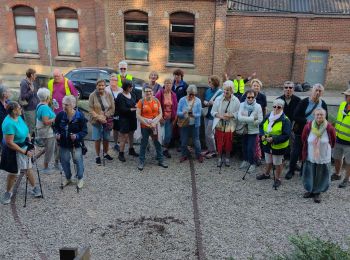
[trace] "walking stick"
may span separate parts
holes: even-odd
[[[223,120],[224,124],[224,128],[222,140],[222,148],[220,161],[220,165],[219,174],[221,174],[222,164],[223,166],[223,159],[222,161],[223,157],[224,147],[225,141],[225,137],[226,121],[222,119],[220,120]]]
[[[102,146],[102,156],[103,166],[105,166],[105,158],[104,143],[104,128],[102,124],[101,127],[102,125],[101,130]]]
[[[38,180],[39,181],[39,185],[41,193],[41,198],[44,198],[43,193],[42,187],[41,180],[38,167],[37,162],[37,158],[35,158],[35,149],[33,149],[33,157],[35,160],[35,164],[37,172]]]
[[[76,178],[77,176],[77,170],[76,161],[77,161],[75,157],[76,153],[74,144],[73,143],[72,154],[72,160],[75,173]],[[79,190],[78,183],[76,185],[77,194],[78,192],[79,194]],[[79,181],[77,178],[77,182],[78,182]]]
[[[243,177],[242,176],[242,180],[245,180],[245,178],[252,164],[249,164],[249,165]]]
[[[22,207],[26,207],[27,198],[27,194],[28,182],[28,177],[26,172],[25,175],[26,173],[26,177],[25,192],[25,199],[24,206]]]
[[[275,171],[275,165],[273,165],[272,169],[273,175],[274,185],[274,189],[277,190],[277,186],[275,184],[276,180]]]

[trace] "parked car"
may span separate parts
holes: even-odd
[[[80,99],[84,98],[88,98],[91,93],[96,89],[96,83],[97,79],[103,79],[106,81],[106,85],[109,85],[110,74],[114,73],[118,74],[118,72],[111,68],[86,67],[77,68],[70,71],[64,76],[72,81],[76,89],[78,90]],[[134,88],[135,93],[138,98],[142,98],[142,86],[144,82],[143,79],[133,78]]]

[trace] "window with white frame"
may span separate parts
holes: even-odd
[[[125,33],[125,58],[129,60],[138,60],[147,61],[148,59],[149,42],[148,39],[148,17],[146,13],[138,11],[130,11],[125,13],[124,17]]]
[[[73,56],[80,57],[80,47],[79,32],[78,17],[77,12],[71,9],[67,8],[60,8],[56,10],[55,9],[56,29],[57,39],[58,55],[63,56]]]
[[[177,12],[170,15],[170,24],[169,47],[169,62],[188,63],[193,64],[194,60],[194,42],[195,22],[195,18],[193,14],[181,12]]]
[[[13,8],[13,11],[15,28],[17,47],[18,53],[24,53],[37,54],[39,53],[38,42],[36,27],[35,13],[33,9],[29,7],[25,6],[18,6]]]

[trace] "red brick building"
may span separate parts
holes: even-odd
[[[343,2],[341,6],[324,5],[304,7],[306,6],[294,4],[302,0],[282,0],[279,6],[265,5],[277,1],[249,0],[234,1],[212,0],[166,0],[127,0],[123,1],[109,0],[86,0],[82,1],[52,0],[13,1],[1,0],[0,14],[3,19],[0,25],[0,76],[8,74],[24,74],[25,69],[29,66],[36,68],[38,72],[49,73],[50,62],[45,39],[45,22],[47,18],[51,42],[52,64],[67,70],[72,67],[93,66],[102,66],[117,67],[118,62],[123,59],[127,60],[133,73],[145,79],[151,70],[156,70],[164,76],[170,74],[177,67],[185,70],[187,80],[205,81],[208,75],[227,72],[231,75],[239,73],[245,75],[255,71],[266,85],[277,85],[288,79],[301,82],[310,78],[324,80],[326,85],[343,88],[349,79],[350,71],[350,5],[348,0],[317,0],[324,3]]]

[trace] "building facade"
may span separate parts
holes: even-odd
[[[305,81],[319,81],[330,87],[343,88],[350,79],[350,15],[346,12],[350,9],[349,4],[327,13],[331,6],[323,6],[324,10],[311,9],[306,11],[292,1],[282,1],[285,5],[280,5],[284,12],[273,6],[264,6],[264,10],[255,6],[264,5],[266,1],[183,0],[123,0],[86,0],[82,1],[52,0],[12,1],[8,0],[0,0],[0,14],[3,18],[0,24],[0,76],[23,74],[29,66],[44,74],[50,74],[50,65],[62,68],[64,72],[74,67],[105,66],[116,68],[119,60],[128,60],[131,72],[141,78],[146,79],[149,72],[156,69],[163,77],[170,76],[174,69],[182,68],[185,72],[187,80],[205,82],[208,76],[212,74],[223,75],[226,71],[231,77],[238,73],[247,76],[254,72],[267,85],[274,86],[282,84],[284,80]],[[50,36],[51,60],[48,54],[48,34]],[[337,2],[329,0],[325,2]]]

